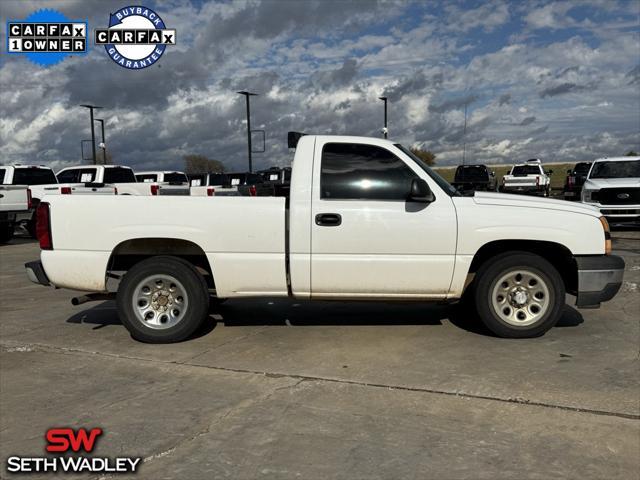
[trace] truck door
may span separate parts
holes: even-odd
[[[316,143],[314,156],[311,231],[311,297],[443,298],[447,293],[452,279],[456,245],[457,225],[455,209],[451,197],[440,189],[429,175],[397,148],[364,144],[323,141],[320,136]],[[433,203],[421,203],[406,201],[413,178],[424,178],[436,195]]]

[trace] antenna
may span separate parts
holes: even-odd
[[[466,149],[466,139],[467,119],[467,110],[468,102],[469,101],[465,102],[464,117],[463,141],[463,154],[462,163],[463,167],[465,165]]]

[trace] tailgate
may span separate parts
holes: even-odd
[[[28,195],[26,186],[14,185],[0,186],[0,211],[24,211],[28,210]]]

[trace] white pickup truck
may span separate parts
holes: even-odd
[[[595,206],[611,223],[640,226],[640,157],[636,156],[619,157],[598,159],[592,164],[582,189],[581,197],[583,202]]]
[[[539,159],[530,159],[526,163],[514,165],[509,173],[503,176],[500,191],[507,193],[519,193],[543,196],[548,197],[550,193],[551,180],[549,176],[553,170],[545,171]]]
[[[58,183],[56,176],[51,168],[40,165],[13,165],[13,166],[0,166],[0,183],[7,185],[27,185],[31,199],[28,210],[17,215],[16,222],[23,224],[32,237],[35,238],[35,210],[44,195],[63,194],[83,195],[92,194],[114,195],[117,191],[113,185],[108,185],[91,183],[83,184],[62,184]]]
[[[159,193],[163,195],[190,195],[190,189],[189,180],[184,172],[174,171],[146,171],[135,173],[136,180],[141,183],[156,184],[160,187]]]
[[[0,185],[0,243],[7,243],[13,236],[16,223],[16,216],[28,211],[30,200],[29,189],[24,185]],[[3,172],[0,172],[0,180],[1,180]]]
[[[155,184],[138,182],[133,171],[130,167],[114,165],[84,165],[65,168],[59,171],[56,175],[60,183],[80,185],[87,183],[102,183],[111,184],[115,186],[119,195],[151,196],[161,194],[162,186]]]
[[[596,307],[616,294],[623,280],[624,260],[610,254],[611,241],[607,222],[594,207],[553,200],[484,192],[464,197],[402,145],[386,140],[362,137],[301,135],[295,152],[289,197],[194,197],[158,198],[152,202],[140,197],[89,197],[80,204],[65,196],[47,198],[39,206],[41,259],[26,264],[27,275],[36,283],[92,292],[75,300],[75,304],[116,293],[118,315],[134,338],[147,342],[173,342],[188,338],[209,315],[210,295],[216,298],[289,296],[304,299],[456,302],[464,298],[474,301],[478,316],[495,334],[505,337],[529,337],[543,334],[559,320],[565,307],[565,291],[577,297],[577,307]],[[111,215],[94,215],[90,212],[107,212]]]

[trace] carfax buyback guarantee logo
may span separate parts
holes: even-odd
[[[58,63],[68,55],[87,53],[87,22],[79,20],[70,20],[57,10],[43,9],[35,12],[23,20],[8,20],[7,25],[7,52],[11,54],[21,54],[26,55],[28,59],[40,65],[47,66]]]
[[[155,11],[143,6],[129,6],[120,9],[110,15],[109,27],[105,29],[96,29],[94,39],[96,45],[104,45],[108,55],[115,62],[122,67],[136,70],[148,67],[156,63],[165,51],[167,45],[175,45],[176,39],[176,29],[167,29],[162,19]]]

